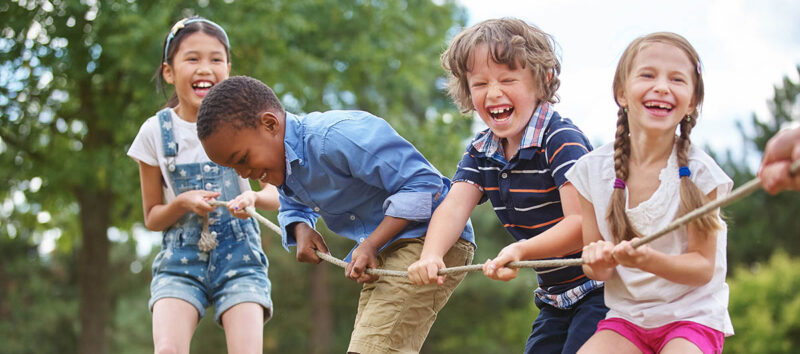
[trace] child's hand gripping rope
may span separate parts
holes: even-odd
[[[754,192],[762,187],[760,178],[756,177],[733,191],[726,198],[717,199],[678,218],[661,230],[637,241],[632,244],[633,248],[637,248],[654,240],[668,233],[713,210],[729,205]],[[541,260],[510,262],[508,268],[538,268],[568,266],[580,266],[584,263],[582,259],[570,259],[566,260]],[[472,265],[439,269],[438,275],[454,274],[458,273],[483,271],[484,264],[474,264]],[[269,220],[257,213],[254,207],[247,207],[246,212],[278,235],[282,232],[280,228]],[[367,268],[365,273],[380,276],[408,277],[407,271],[372,268]],[[323,252],[315,251],[317,257],[342,268],[348,268],[348,263]],[[790,172],[793,176],[800,172],[800,159],[791,164]],[[221,201],[208,201],[213,206],[227,207],[228,203]]]

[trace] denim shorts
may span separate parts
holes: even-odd
[[[267,276],[268,261],[261,247],[260,235],[253,219],[240,219],[230,218],[222,222],[209,226],[209,230],[217,233],[218,246],[209,252],[201,252],[197,245],[200,238],[200,224],[196,222],[179,224],[166,231],[162,243],[162,250],[156,257],[152,266],[151,296],[149,307],[151,312],[156,301],[163,298],[177,298],[188,302],[196,308],[201,319],[205,314],[205,309],[213,304],[215,308],[215,321],[221,326],[221,315],[235,305],[248,302],[260,304],[264,309],[264,319],[265,323],[272,315],[271,284]]]

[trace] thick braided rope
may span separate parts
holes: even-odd
[[[760,178],[756,177],[733,191],[724,198],[717,199],[678,218],[663,229],[636,242],[631,245],[635,248],[653,241],[707,213],[735,202],[761,188]],[[507,264],[507,268],[533,268],[575,266],[583,265],[582,259],[565,259],[563,260],[538,260],[511,262]],[[469,272],[482,271],[484,264],[475,264],[471,265],[439,269],[438,275],[443,275]],[[247,213],[279,235],[283,234],[281,229],[269,220],[256,212],[255,207],[246,208]],[[368,268],[365,273],[383,276],[408,277],[408,271]],[[326,261],[342,268],[346,267],[348,263],[332,256],[315,250],[317,256]],[[800,172],[800,160],[793,162],[790,168],[790,173],[794,175]],[[226,207],[228,203],[220,201],[209,201],[210,205]]]

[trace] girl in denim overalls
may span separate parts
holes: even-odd
[[[188,353],[193,332],[208,306],[215,305],[215,319],[225,330],[229,353],[261,352],[263,341],[263,323],[273,315],[269,280],[267,276],[268,261],[262,250],[258,225],[245,211],[246,207],[254,206],[266,210],[277,210],[279,203],[275,186],[263,185],[260,192],[251,191],[248,182],[238,176],[233,169],[220,166],[210,161],[197,138],[195,122],[201,100],[213,85],[227,78],[230,70],[228,37],[220,26],[203,18],[193,17],[179,21],[173,26],[165,41],[163,58],[158,73],[159,85],[162,79],[175,87],[175,94],[163,109],[144,123],[127,154],[139,162],[145,224],[148,229],[164,231],[161,251],[154,261],[149,306],[153,314],[153,333],[155,352]],[[229,200],[228,210],[212,207],[208,202],[213,199]]]

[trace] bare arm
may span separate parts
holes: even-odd
[[[610,242],[604,241],[598,227],[596,217],[595,210],[592,203],[579,194],[578,197],[580,201],[582,212],[582,237],[584,245],[582,258],[584,262],[583,271],[590,279],[603,281],[611,277],[617,264],[612,255],[614,244]]]
[[[472,211],[478,203],[483,194],[476,186],[465,182],[455,182],[442,204],[434,212],[429,225],[420,259],[408,267],[409,277],[412,282],[419,285],[435,282],[442,284],[444,280],[443,276],[437,276],[438,270],[445,267],[443,257],[459,238]]]
[[[257,192],[258,198],[255,202],[255,207],[262,210],[274,211],[278,210],[280,206],[279,199],[279,194],[276,186],[267,183],[259,182],[261,190]]]
[[[698,286],[708,283],[714,275],[717,235],[716,231],[705,234],[698,231],[691,223],[688,227],[688,245],[686,253],[678,255],[670,255],[654,250],[646,245],[634,249],[631,245],[635,240],[621,242],[614,250],[614,256],[621,265],[638,268],[676,283]],[[713,201],[716,196],[716,190],[707,195]]]
[[[142,195],[143,210],[146,228],[152,231],[160,231],[165,229],[174,224],[187,212],[194,212],[202,216],[215,209],[206,202],[218,196],[220,193],[200,190],[188,191],[180,194],[170,203],[164,205],[161,184],[161,172],[159,167],[151,166],[139,161],[140,180]]]
[[[353,252],[351,256],[351,261],[347,266],[345,270],[345,276],[360,283],[371,282],[377,280],[378,276],[364,273],[367,267],[373,268],[377,267],[377,253],[381,248],[409,224],[408,220],[386,215],[378,226]]]
[[[227,203],[227,207],[232,215],[245,220],[250,215],[246,212],[246,208],[253,206],[259,209],[271,211],[279,210],[278,209],[280,205],[279,198],[279,194],[276,187],[272,185],[260,182],[261,190],[257,191],[245,191]]]
[[[514,243],[504,248],[494,260],[487,261],[484,266],[484,274],[488,277],[499,280],[510,280],[516,277],[519,270],[505,267],[509,262],[522,260],[539,259],[562,256],[581,249],[583,245],[581,234],[582,220],[581,207],[577,191],[571,183],[567,182],[560,187],[559,191],[564,218],[546,231],[532,238]]]

